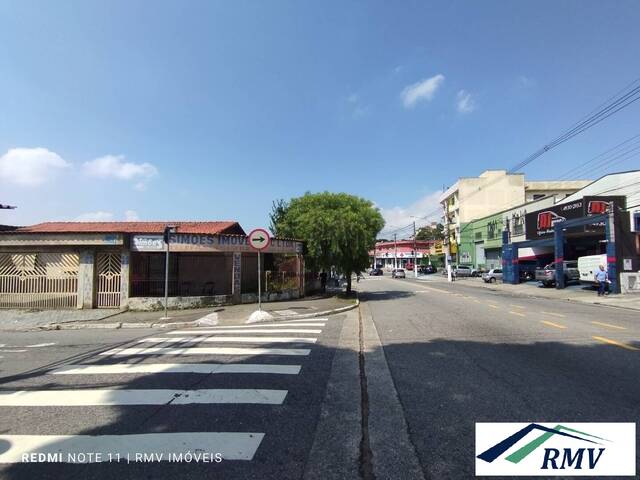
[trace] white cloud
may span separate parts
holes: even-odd
[[[522,75],[518,77],[518,85],[522,88],[532,88],[536,86],[537,84],[536,80],[530,77],[529,77]]]
[[[380,208],[380,211],[385,221],[385,227],[381,233],[383,237],[386,233],[410,224],[415,220],[418,227],[422,226],[431,221],[441,221],[441,207],[438,199],[443,192],[437,191],[424,196],[408,206],[404,207]],[[400,234],[407,237],[412,234],[412,231],[406,230]],[[427,219],[419,218],[431,215]],[[417,219],[412,217],[419,217]]]
[[[350,103],[357,103],[359,100],[359,96],[357,93],[353,93],[347,97],[347,101]]]
[[[7,151],[4,155],[0,156],[0,180],[25,186],[37,186],[43,184],[52,178],[56,172],[71,166],[71,164],[55,153],[43,148],[14,148]]]
[[[441,73],[432,77],[420,81],[404,88],[401,94],[402,101],[405,108],[412,108],[420,101],[430,101],[439,87],[444,82],[445,78]]]
[[[469,113],[473,112],[476,108],[476,103],[471,94],[465,90],[461,90],[457,93],[456,102],[456,108],[459,113]]]
[[[84,213],[75,218],[74,221],[83,222],[90,222],[113,221],[113,215],[111,212],[101,211],[94,212],[90,212]]]
[[[138,213],[136,211],[132,210],[126,210],[125,213],[125,220],[128,221],[138,221],[139,219]]]
[[[157,167],[149,163],[138,163],[126,162],[124,156],[120,155],[107,155],[84,163],[83,166],[85,174],[95,177],[104,178],[116,178],[122,180],[137,180],[135,188],[141,190],[146,186],[145,182],[158,173]]]

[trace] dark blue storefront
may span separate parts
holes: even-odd
[[[520,266],[518,253],[521,248],[554,247],[556,288],[565,288],[564,264],[566,243],[574,238],[587,239],[595,244],[604,243],[606,248],[608,274],[611,281],[610,290],[615,293],[620,293],[619,276],[623,256],[633,258],[634,268],[639,269],[637,253],[633,252],[625,239],[630,233],[628,218],[624,213],[625,197],[620,196],[610,197],[587,197],[570,203],[557,205],[546,209],[528,213],[526,217],[526,241],[510,243],[509,232],[503,231],[503,278],[505,283],[517,284],[520,280]]]

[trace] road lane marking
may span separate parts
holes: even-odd
[[[120,390],[108,389],[75,389],[73,390],[49,390],[0,392],[0,406],[98,406],[121,405],[164,405],[170,403],[174,405],[200,404],[282,404],[287,394],[287,390],[249,389],[212,389],[190,390],[150,389]]]
[[[27,350],[25,349],[18,349],[16,350],[0,350],[0,353],[20,353],[27,352]]]
[[[116,459],[118,455],[121,460],[125,461],[129,458],[133,461],[137,455],[159,455],[168,460],[190,452],[192,456],[197,452],[213,452],[220,453],[224,460],[252,460],[264,437],[264,433],[234,432],[200,432],[170,433],[155,433],[122,435],[0,435],[0,444],[7,445],[9,449],[0,451],[0,463],[22,463],[22,454],[30,452],[59,455],[59,463],[96,463],[96,458],[100,458],[103,462]],[[88,460],[87,452],[93,453],[93,461]]]
[[[243,329],[262,328],[272,328],[276,329],[281,328],[286,328],[296,326],[325,326],[327,319],[307,319],[305,320],[296,320],[273,323],[265,323],[259,322],[247,325],[221,326],[215,326],[190,329],[189,332],[191,333],[199,331],[218,330]]]
[[[525,309],[525,307],[523,306],[512,304],[509,306],[516,308]]]
[[[509,313],[514,315],[522,317],[526,317],[526,315],[519,312],[513,311],[509,311]]]
[[[176,373],[219,374],[235,373],[248,374],[274,374],[297,375],[301,369],[300,365],[254,364],[204,364],[182,363],[162,363],[160,364],[121,364],[99,365],[68,365],[50,372],[55,375],[98,374],[121,374]]]
[[[175,342],[196,343],[205,342],[228,343],[312,343],[316,343],[317,338],[303,337],[262,337],[211,336],[207,337],[149,337],[138,341],[138,343],[152,343]]]
[[[543,320],[540,322],[542,323],[549,326],[561,329],[566,329],[567,327],[563,325],[557,324],[549,321]]]
[[[15,348],[19,349],[32,348],[38,348],[56,345],[55,341],[50,343],[44,343],[29,345],[12,345],[0,344],[0,348]],[[22,351],[27,351],[25,350],[19,350]]]
[[[213,334],[234,334],[257,333],[266,333],[270,334],[279,333],[303,333],[320,334],[323,330],[315,329],[279,329],[275,330],[271,329],[254,328],[245,330],[239,329],[217,330],[210,330],[212,329],[194,331],[188,330],[166,332],[170,335],[190,335]]]
[[[597,325],[615,329],[626,330],[626,327],[623,327],[610,324],[596,321],[591,321],[591,323]]]
[[[248,355],[252,356],[261,355],[279,355],[306,356],[310,354],[310,349],[288,349],[266,348],[247,348],[225,347],[178,347],[174,348],[170,347],[149,347],[145,348],[117,348],[105,352],[101,352],[100,355],[116,355],[120,356],[135,355]]]
[[[430,287],[423,286],[426,290],[435,291],[440,293],[451,294],[449,293],[453,293],[446,290]]]
[[[604,343],[613,345],[629,350],[635,351],[639,351],[640,349],[630,345],[610,339],[603,337],[597,336],[593,336],[592,338],[599,341]]]
[[[498,305],[492,304],[487,303],[487,306],[497,309],[499,308]]]
[[[323,325],[327,323],[327,319],[317,319],[311,318],[313,319],[307,319],[289,320],[283,321],[278,324],[278,325],[282,325],[301,324],[306,325],[305,321],[306,322],[323,322],[319,325]],[[314,325],[314,326],[319,324],[316,323],[312,324]]]
[[[560,318],[566,318],[566,315],[556,313],[552,312],[547,312],[544,311],[540,312],[540,313],[553,316]]]

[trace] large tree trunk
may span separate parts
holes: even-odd
[[[349,272],[347,275],[347,287],[346,292],[348,296],[351,292],[352,276],[352,272]]]

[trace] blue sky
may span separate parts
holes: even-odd
[[[125,220],[236,219],[247,229],[267,224],[272,199],[301,195],[306,191],[344,191],[369,198],[383,210],[390,226],[402,226],[410,216],[431,212],[438,192],[461,176],[474,176],[488,168],[510,168],[640,75],[638,1],[471,1],[461,2],[155,1],[108,1],[0,1],[0,203],[18,204],[19,210],[0,212],[0,223],[23,224],[49,220],[100,219]],[[525,171],[529,179],[550,179],[640,132],[640,102],[535,161]],[[618,165],[614,170],[638,167],[638,156]],[[605,172],[593,171],[581,177],[596,177]]]

